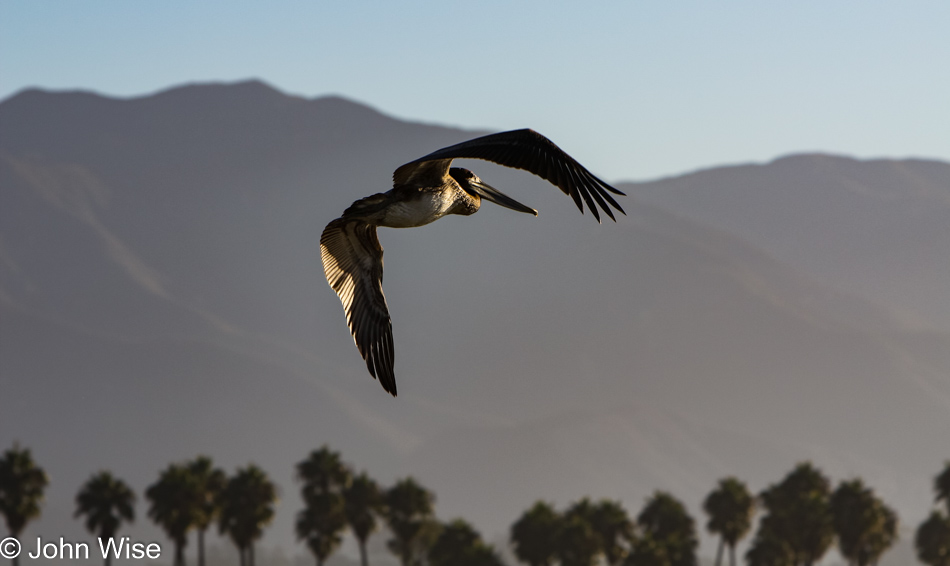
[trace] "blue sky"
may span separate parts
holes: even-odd
[[[866,157],[950,157],[950,1],[709,0],[597,2],[521,1],[451,2],[304,1],[48,0],[0,0],[0,99],[33,85],[49,89],[86,89],[120,97],[142,95],[182,83],[260,78],[284,91],[309,97],[327,94],[344,95],[405,119],[498,130],[530,126],[547,135],[599,174],[613,180],[653,178],[718,164],[768,160],[792,152],[823,151]]]

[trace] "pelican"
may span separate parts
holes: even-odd
[[[585,202],[597,221],[601,220],[599,209],[616,222],[611,208],[626,214],[610,194],[625,195],[595,176],[547,138],[529,128],[488,135],[443,148],[401,166],[394,171],[392,190],[356,200],[341,216],[328,224],[321,235],[321,255],[327,281],[342,302],[350,332],[370,374],[394,397],[397,393],[394,372],[394,353],[391,319],[382,287],[383,269],[383,251],[377,236],[377,227],[409,228],[426,225],[450,214],[469,216],[478,211],[483,199],[520,212],[537,215],[537,211],[515,200],[485,183],[468,169],[449,166],[455,158],[470,158],[486,160],[508,167],[525,170],[547,180],[573,199],[582,214]]]

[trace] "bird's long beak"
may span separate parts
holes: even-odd
[[[484,198],[494,203],[519,212],[528,213],[537,216],[538,212],[534,209],[527,206],[511,198],[493,187],[482,182],[469,181],[468,186],[477,194],[482,198]]]

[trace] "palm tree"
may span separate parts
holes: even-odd
[[[398,556],[402,566],[412,566],[424,557],[438,533],[438,525],[433,519],[433,507],[436,495],[420,486],[413,478],[409,477],[402,480],[385,492],[384,498],[385,506],[385,516],[388,526],[395,537],[388,542],[389,550]]]
[[[510,539],[515,555],[519,561],[526,563],[530,566],[553,566],[556,557],[558,537],[561,526],[561,518],[552,506],[542,501],[538,501],[528,510],[511,526]]]
[[[944,514],[941,510],[933,510],[930,516],[918,527],[915,538],[915,544],[919,560],[931,566],[950,566],[950,461],[946,461],[942,472],[934,479],[935,503],[945,502],[948,509],[948,514]]]
[[[145,496],[150,502],[148,516],[165,531],[166,535],[173,541],[175,548],[174,566],[181,566],[185,565],[184,550],[187,543],[187,533],[196,523],[197,514],[194,495],[195,491],[193,477],[188,468],[179,464],[171,464],[161,472],[158,480],[146,489]]]
[[[630,551],[623,563],[624,566],[670,566],[671,562],[666,552],[665,546],[648,535],[638,537],[632,544]]]
[[[194,505],[194,526],[197,530],[198,536],[198,566],[205,566],[205,550],[204,539],[206,531],[218,515],[220,496],[227,482],[227,477],[221,469],[214,467],[211,458],[206,456],[200,456],[186,465],[191,478],[191,485],[193,489]]]
[[[585,497],[571,505],[565,512],[563,526],[568,530],[561,534],[565,548],[562,548],[562,554],[566,551],[570,561],[586,563],[603,553],[608,566],[617,566],[622,562],[628,551],[628,544],[634,539],[634,526],[627,513],[618,502],[604,500],[594,503]],[[586,523],[590,528],[591,541],[585,540],[587,529],[579,524]],[[575,517],[579,519],[579,523],[571,526]],[[594,550],[592,557],[584,549]],[[579,544],[577,548],[571,549],[567,547]]]
[[[345,519],[358,542],[362,566],[368,566],[368,559],[366,545],[368,538],[377,528],[377,517],[382,513],[383,505],[383,496],[380,488],[376,482],[368,476],[366,471],[355,477],[343,493]]]
[[[946,506],[947,512],[950,513],[950,461],[946,461],[942,472],[935,478],[934,487],[936,494],[936,500],[939,504],[942,500]]]
[[[297,477],[302,483],[301,493],[306,507],[297,515],[296,532],[299,539],[305,542],[314,555],[319,566],[336,550],[342,539],[341,535],[346,526],[343,492],[350,485],[352,473],[342,461],[339,454],[324,446],[312,452],[308,458],[297,464]]]
[[[695,522],[681,502],[668,493],[657,491],[647,502],[637,518],[637,522],[643,535],[650,538],[663,548],[664,552],[672,566],[693,566],[697,565],[696,550],[698,543]]]
[[[635,536],[633,523],[624,508],[618,501],[602,500],[592,506],[590,520],[595,532],[600,536],[601,548],[608,566],[619,566],[629,552],[628,545],[633,543]]]
[[[709,517],[707,529],[710,533],[720,535],[720,541],[717,552],[715,566],[721,566],[724,547],[728,547],[730,556],[730,566],[736,566],[735,548],[737,543],[749,532],[755,510],[755,499],[750,493],[746,485],[735,477],[730,477],[720,480],[717,488],[708,495],[703,504],[704,510]]]
[[[478,532],[468,523],[460,518],[442,526],[438,536],[429,550],[428,555],[430,566],[502,566],[502,562],[496,551],[490,546],[485,544]]]
[[[559,536],[559,553],[562,563],[581,566],[587,566],[597,560],[598,556],[603,553],[603,542],[593,523],[594,505],[587,496],[569,505],[563,515],[562,530]]]
[[[869,566],[877,563],[881,555],[897,540],[897,517],[894,511],[889,508],[859,479],[841,483],[831,496],[830,501],[834,528],[837,535],[840,553],[848,560],[850,566]]]
[[[346,520],[343,497],[336,493],[306,495],[305,508],[299,512],[295,526],[298,539],[304,541],[315,557],[317,566],[322,566],[325,560],[336,550],[342,539],[342,533],[346,525]]]
[[[262,536],[264,527],[273,519],[277,497],[276,488],[263,470],[252,464],[242,469],[238,469],[234,476],[229,479],[220,497],[220,508],[218,518],[219,531],[229,536],[238,548],[241,566],[254,566],[253,543]]]
[[[15,538],[19,537],[26,524],[40,515],[40,505],[43,500],[43,493],[49,481],[45,471],[35,463],[29,449],[21,449],[17,443],[5,452],[0,461],[0,513],[4,516],[10,535]],[[18,566],[18,558],[13,558],[13,565]]]
[[[106,470],[92,476],[81,488],[76,497],[76,507],[75,517],[86,516],[85,527],[92,533],[103,539],[109,539],[113,538],[122,522],[134,522],[134,512],[135,494],[125,482],[116,478]],[[106,566],[111,563],[111,555],[107,554],[104,558]]]
[[[860,555],[858,564],[872,566],[876,566],[881,555],[895,543],[899,537],[898,530],[899,524],[898,517],[895,511],[883,505],[882,502],[880,510],[880,527],[874,529],[873,534],[868,538],[866,550]]]
[[[768,487],[760,496],[766,512],[759,527],[769,536],[785,544],[794,557],[793,564],[810,566],[820,560],[834,540],[834,525],[829,501],[830,491],[830,481],[809,462],[801,463],[779,483]]]
[[[929,517],[918,527],[915,538],[915,545],[918,558],[921,562],[930,566],[950,566],[950,519],[940,511],[934,510]]]
[[[795,556],[789,546],[760,522],[760,527],[750,547],[745,556],[749,566],[795,566]]]
[[[558,534],[556,547],[558,560],[562,566],[593,566],[597,560],[598,555],[602,552],[602,543],[589,518],[588,509],[583,505],[572,513],[566,513],[561,522],[561,527]]]
[[[350,483],[352,473],[342,461],[339,453],[331,450],[325,444],[321,449],[313,451],[306,459],[296,465],[297,477],[303,484],[304,498],[313,493],[320,493],[325,494],[332,491],[339,493]]]

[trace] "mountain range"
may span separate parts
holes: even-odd
[[[724,230],[754,243],[774,257],[822,282],[886,305],[909,323],[950,331],[950,246],[950,169],[946,162],[920,159],[876,159],[863,161],[839,155],[808,154],[783,157],[762,165],[736,165],[654,181],[621,185],[642,201]]]
[[[92,93],[26,90],[0,103],[0,448],[19,440],[52,476],[43,516],[27,533],[81,536],[71,508],[77,486],[99,468],[110,469],[141,493],[167,463],[204,453],[229,470],[254,460],[280,485],[282,502],[264,542],[297,553],[291,522],[300,503],[292,466],[324,443],[385,484],[410,474],[436,492],[440,518],[467,517],[492,541],[503,540],[511,523],[538,498],[563,506],[585,495],[618,499],[634,514],[654,489],[668,490],[684,501],[702,526],[700,503],[721,476],[737,475],[758,492],[807,458],[837,481],[860,475],[896,509],[910,529],[931,509],[931,479],[950,455],[950,311],[946,291],[950,229],[950,163],[922,160],[861,160],[821,154],[794,155],[759,165],[728,166],[650,182],[623,183],[625,216],[601,226],[543,180],[484,162],[469,163],[482,179],[541,212],[537,219],[488,204],[473,218],[452,218],[415,230],[379,230],[386,255],[385,287],[394,325],[399,398],[392,399],[372,380],[352,343],[338,299],[324,280],[318,244],[323,226],[357,198],[388,190],[395,167],[445,145],[486,133],[401,120],[341,97],[291,97],[259,81],[185,85],[145,97],[118,99]],[[135,533],[156,537],[140,505]],[[554,140],[571,153],[571,140]]]

